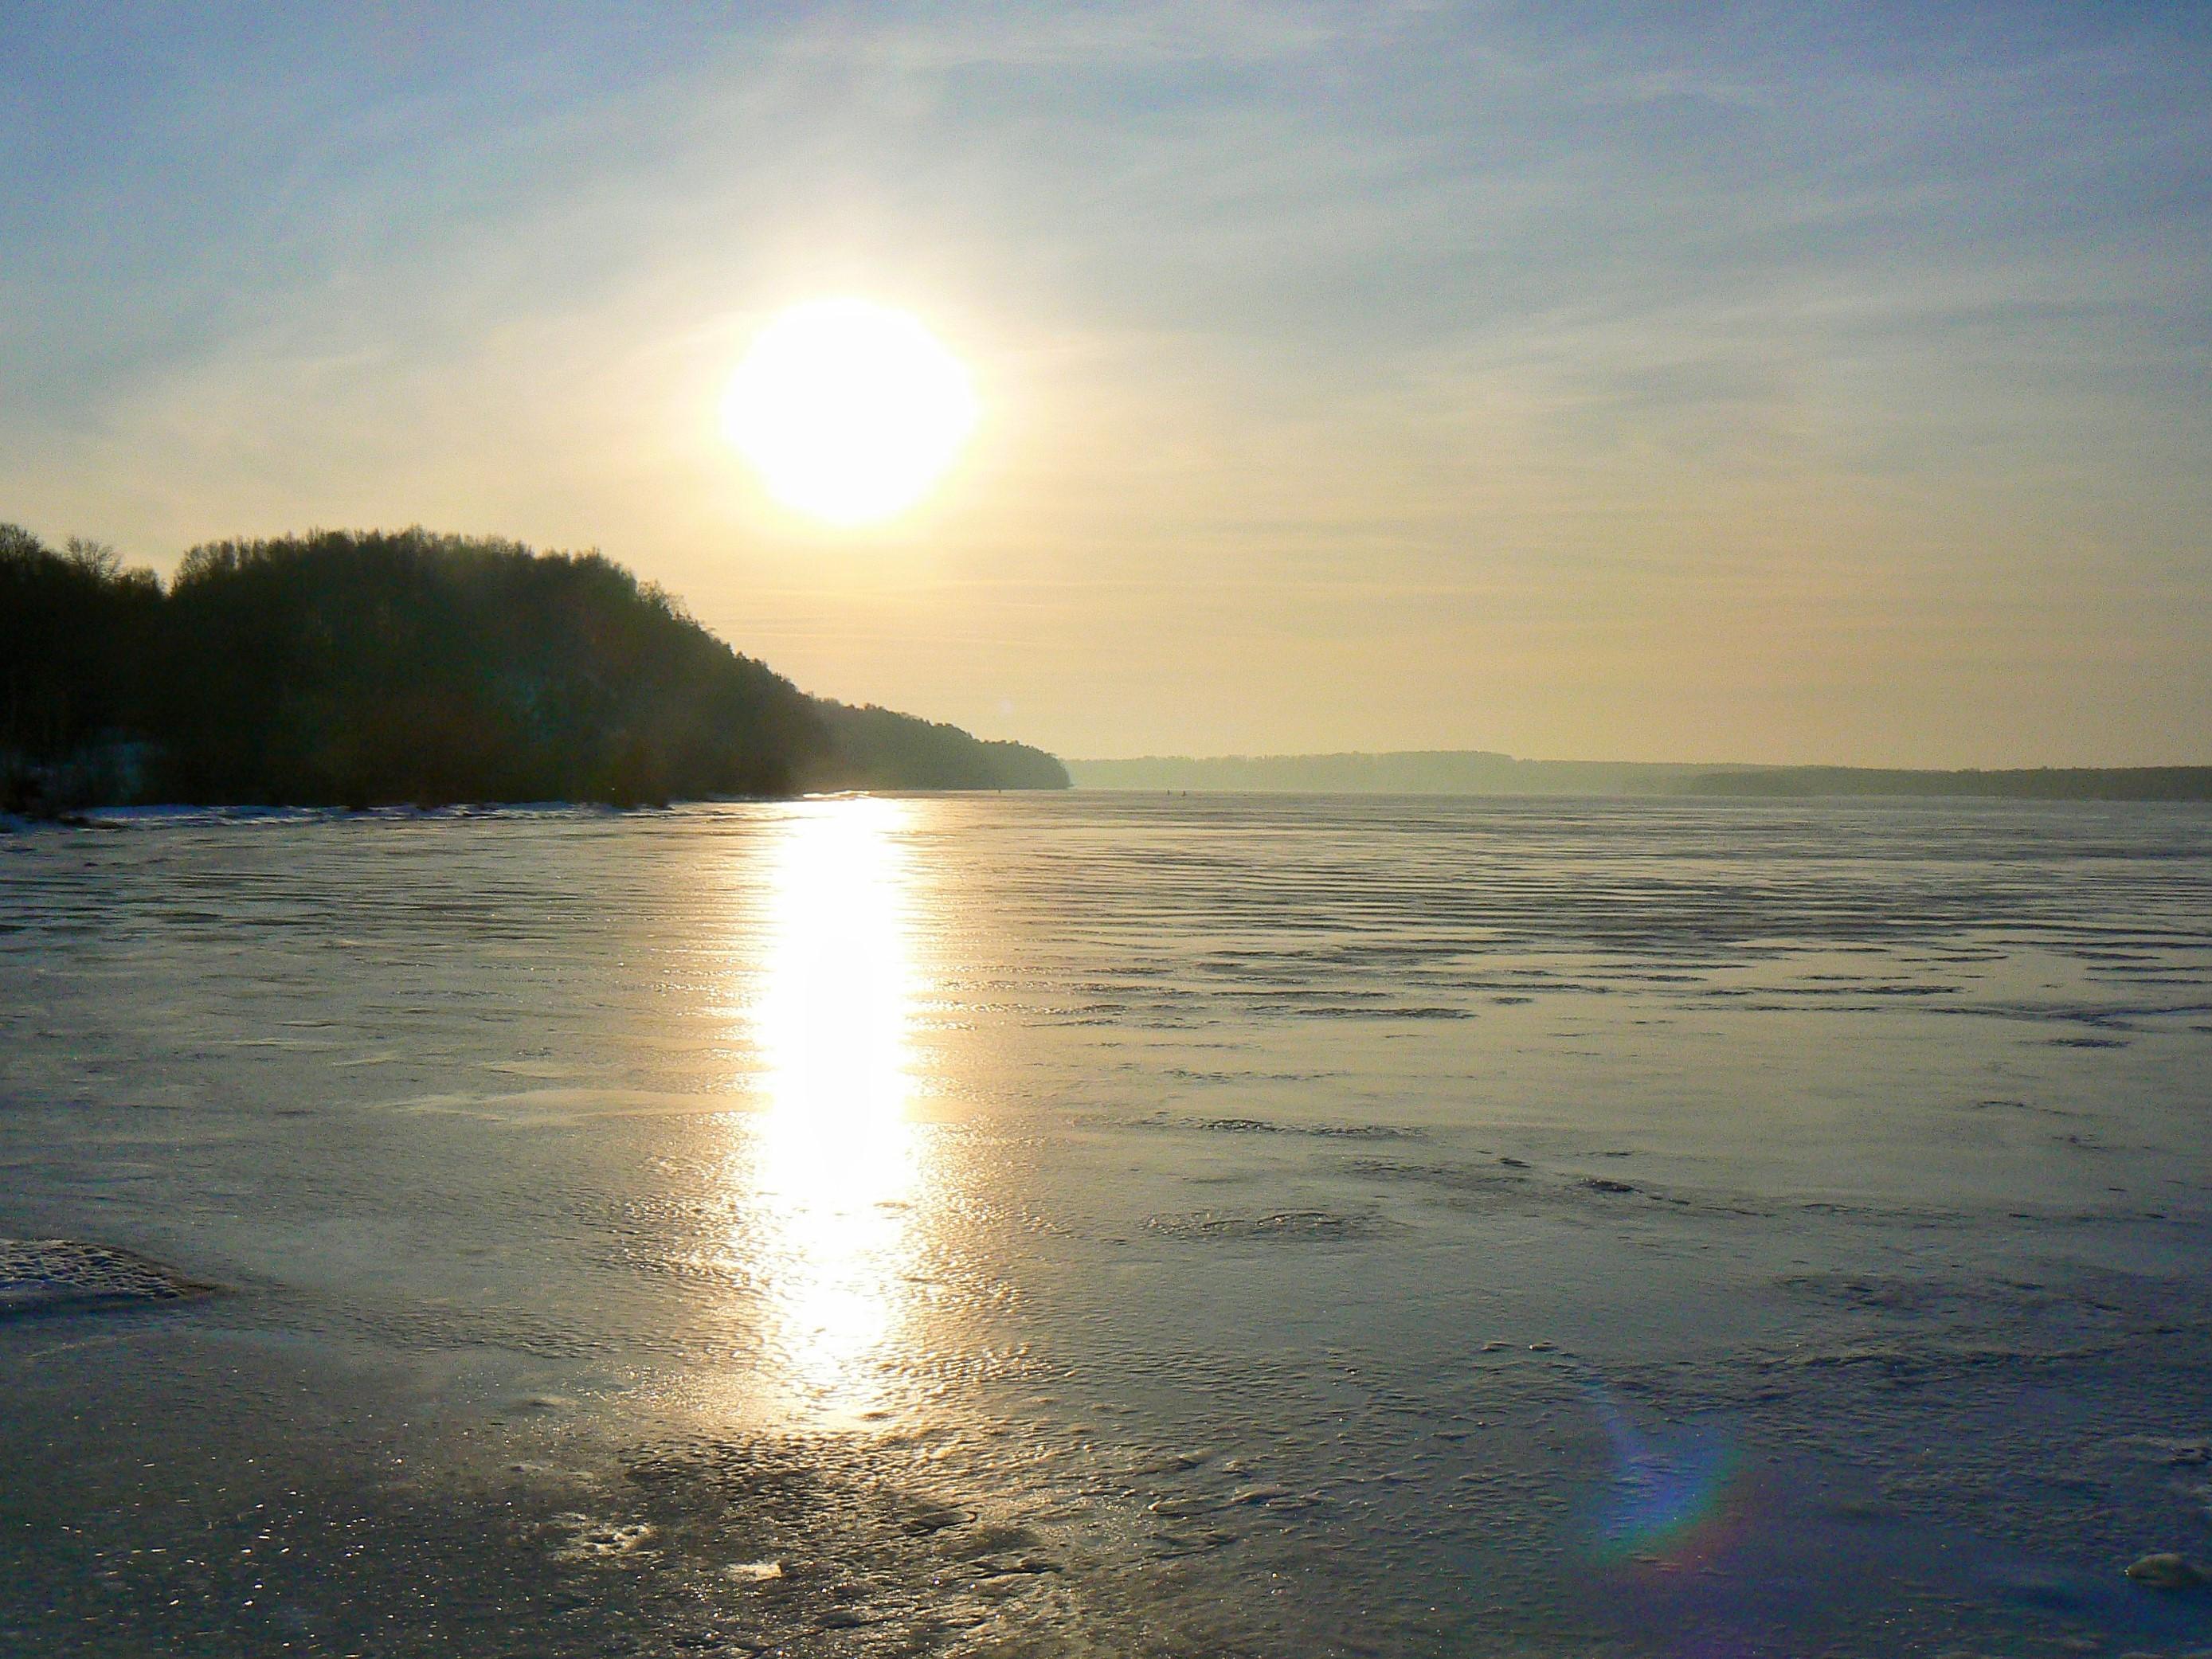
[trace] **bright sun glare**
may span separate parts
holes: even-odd
[[[732,377],[722,404],[723,432],[757,470],[769,492],[785,505],[838,526],[856,526],[885,520],[921,499],[951,464],[976,423],[978,406],[967,368],[912,314],[858,299],[836,297],[803,304],[777,315],[756,337]]]

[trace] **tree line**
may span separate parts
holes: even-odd
[[[2177,766],[1934,770],[1813,766],[1745,769],[1705,775],[1690,781],[1688,793],[1704,795],[1777,798],[1854,797],[1939,797],[2048,800],[2212,801],[2212,766]]]
[[[1066,773],[1049,754],[890,712],[816,699],[709,633],[669,594],[596,552],[540,554],[514,541],[429,533],[331,532],[192,548],[167,586],[101,544],[75,538],[56,549],[17,526],[0,525],[0,809],[35,811],[137,801],[348,806],[548,799],[637,805],[720,795],[777,795],[825,788],[1064,788]]]

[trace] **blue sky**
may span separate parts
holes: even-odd
[[[1542,756],[1984,764],[2212,759],[2212,6],[43,6],[16,0],[0,29],[0,518],[102,538],[163,568],[196,540],[322,525],[422,523],[605,550],[684,595],[704,621],[814,690],[900,706],[1079,755],[1469,745]],[[925,508],[875,532],[830,533],[777,510],[714,434],[713,399],[750,332],[781,307],[823,293],[862,293],[917,313],[974,366],[987,414],[965,464]]]

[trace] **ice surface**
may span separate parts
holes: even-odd
[[[0,1239],[0,1320],[58,1310],[126,1306],[184,1300],[210,1293],[213,1289],[131,1251],[69,1239]]]
[[[2211,1558],[2212,812],[2193,806],[1141,798],[1079,794],[732,805],[647,814],[144,815],[0,836],[0,1229],[226,1294],[1,1320],[0,1651],[1640,1654],[2177,1653],[2212,1644],[2212,1602],[2186,1575],[2126,1572],[2148,1557]],[[10,1284],[76,1284],[50,1247]]]

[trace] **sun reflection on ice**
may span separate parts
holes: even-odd
[[[922,1147],[911,1119],[912,880],[902,831],[908,810],[899,802],[865,799],[805,803],[782,823],[774,858],[763,989],[751,1011],[767,1110],[757,1119],[755,1176],[769,1312],[769,1345],[791,1387],[817,1409],[860,1410],[878,1392],[878,1364],[908,1318],[907,1280],[914,1264],[908,1207],[921,1176]]]

